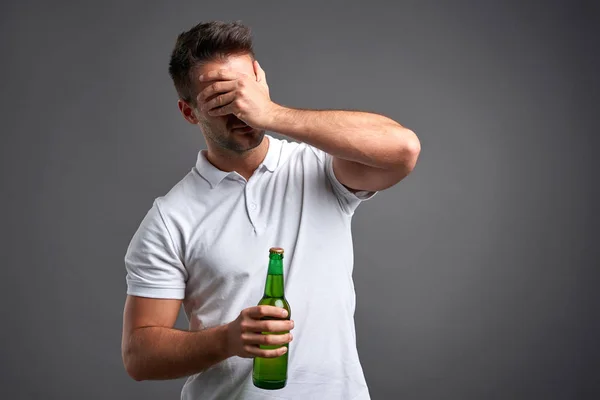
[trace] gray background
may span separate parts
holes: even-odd
[[[120,355],[121,320],[125,289],[123,258],[129,240],[154,198],[163,194],[193,166],[197,151],[205,145],[201,134],[180,117],[166,65],[177,33],[205,19],[241,20],[252,27],[259,59],[267,74],[273,100],[291,106],[314,108],[351,108],[384,113],[416,131],[422,141],[422,154],[416,170],[404,182],[362,205],[354,218],[358,345],[373,399],[600,399],[598,232],[598,166],[593,157],[598,145],[599,2],[553,1],[389,2],[328,2],[318,5],[304,1],[186,2],[105,1],[85,2],[4,1],[0,7],[2,200],[0,399],[177,399],[184,380],[136,383],[125,374]]]

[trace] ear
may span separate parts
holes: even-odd
[[[261,67],[257,60],[256,59],[253,63],[254,69],[255,74],[257,78],[257,81],[266,85],[267,84],[266,79],[266,74],[264,70]]]
[[[186,102],[181,99],[179,99],[177,104],[180,111],[185,120],[189,122],[191,124],[196,125],[200,122],[199,121],[194,112],[193,108]]]

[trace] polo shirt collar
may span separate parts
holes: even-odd
[[[231,175],[238,175],[236,171],[227,172],[219,169],[209,162],[206,157],[207,153],[207,149],[203,149],[199,153],[197,158],[196,167],[201,176],[205,178],[210,184],[212,189],[219,185],[222,180]],[[267,153],[263,161],[259,166],[258,169],[264,168],[273,173],[279,164],[282,143],[280,141],[267,134],[265,134],[269,141],[269,145]]]
[[[263,162],[259,166],[259,168],[263,166],[267,168],[270,172],[274,172],[279,164],[281,152],[281,148],[282,144],[281,141],[267,134],[265,135],[269,140],[269,146],[268,151]]]

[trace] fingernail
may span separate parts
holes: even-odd
[[[283,354],[287,353],[288,349],[287,351],[287,347],[283,347],[283,353],[281,354]]]
[[[287,310],[284,309],[282,312],[282,316],[285,317],[287,317],[288,313]]]
[[[294,328],[294,321],[291,321],[291,327]]]
[[[204,75],[200,75],[199,78],[200,82],[201,81],[204,79]]]

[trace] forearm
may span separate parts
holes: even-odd
[[[416,135],[396,122],[382,115],[357,111],[329,110],[300,110],[276,105],[268,130],[280,133],[293,139],[309,144],[337,157],[347,160],[378,168],[393,168],[405,162],[406,158],[413,154],[415,146],[419,145]]]
[[[231,356],[227,348],[227,325],[192,332],[162,327],[141,327],[131,333],[124,355],[124,360],[127,371],[135,380],[158,380],[175,379],[192,375],[201,371]]]

